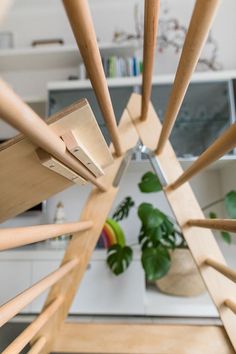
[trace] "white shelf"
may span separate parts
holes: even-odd
[[[1,72],[5,72],[23,70],[28,71],[37,69],[40,70],[45,70],[66,67],[76,67],[81,60],[81,57],[78,48],[74,45],[45,46],[24,48],[14,48],[0,51]],[[125,43],[121,44],[111,43],[100,43],[99,48],[102,54],[108,56],[118,52],[120,56],[121,54],[132,55],[138,46],[137,43]]]

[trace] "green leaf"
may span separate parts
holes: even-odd
[[[118,275],[124,272],[129,266],[132,260],[133,254],[133,252],[131,248],[127,246],[122,246],[118,244],[115,244],[108,249],[107,254],[108,252],[107,263],[112,272],[116,275]]]
[[[162,186],[157,175],[150,171],[149,171],[142,176],[141,181],[138,185],[141,192],[146,193],[158,192],[162,190]]]
[[[231,244],[231,236],[228,232],[224,231],[219,232],[221,233],[221,236],[224,241],[229,244]]]
[[[167,250],[161,247],[157,247],[159,248],[147,248],[143,250],[142,255],[142,264],[145,272],[146,278],[146,279],[150,281],[154,281],[161,278],[165,275],[166,275],[169,270],[171,262],[170,257]]]
[[[217,218],[217,214],[214,212],[210,212],[209,214],[209,218],[212,219],[216,219]]]
[[[152,205],[148,203],[141,203],[138,209],[138,215],[142,223],[145,228],[150,228],[157,227],[162,224],[165,218],[165,216],[162,212],[157,209],[154,209]]]
[[[225,202],[225,204],[226,210],[231,219],[236,219],[236,191],[230,191],[230,192],[226,194],[224,202]]]
[[[112,214],[112,219],[114,219],[116,221],[120,221],[129,216],[129,213],[131,209],[135,204],[131,197],[128,196],[118,205],[113,215]]]

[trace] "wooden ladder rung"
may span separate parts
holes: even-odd
[[[209,258],[207,258],[204,263],[213,268],[228,278],[234,282],[236,282],[236,271],[231,269],[225,265],[216,261],[216,260]]]
[[[216,230],[232,232],[236,232],[236,220],[228,219],[192,219],[187,222],[188,227],[189,226],[212,229]]]

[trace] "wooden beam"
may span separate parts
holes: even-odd
[[[106,191],[106,187],[101,184],[87,169],[86,167],[77,160],[67,151],[64,143],[56,133],[25,103],[0,79],[0,114],[1,118],[27,136],[36,146],[40,147],[56,158],[64,164],[86,179],[90,181],[102,191]]]
[[[232,269],[231,269],[227,266],[226,266],[211,258],[207,258],[204,263],[209,266],[213,268],[220,273],[231,280],[236,283],[236,271]]]
[[[99,193],[95,188],[90,194],[81,215],[81,221],[90,219],[94,222],[93,227],[89,230],[79,233],[75,233],[66,250],[63,262],[79,255],[81,255],[79,264],[70,275],[70,277],[66,277],[59,283],[54,286],[50,292],[46,301],[46,305],[52,301],[55,297],[62,296],[66,299],[63,304],[33,340],[35,340],[41,336],[45,336],[47,340],[45,347],[40,354],[49,353],[52,349],[53,343],[57,338],[60,327],[67,315],[78,287],[85,272],[90,258],[104,224],[117,194],[118,188],[113,187],[113,182],[122,162],[122,157],[115,157],[113,164],[105,169],[105,174],[100,180],[108,186],[108,190],[104,193]],[[124,150],[127,151],[135,146],[139,139],[136,130],[131,121],[126,109],[123,114],[118,128]],[[113,147],[111,147],[111,152],[114,152]]]
[[[62,327],[56,340],[53,348],[53,352],[93,354],[101,353],[106,354],[165,354],[198,354],[202,353],[213,354],[231,354],[235,353],[228,339],[223,327],[217,326],[176,325],[119,323],[104,324],[94,323],[65,323]]]
[[[157,36],[158,20],[160,8],[160,0],[145,0],[144,26],[144,33],[143,56],[143,68],[142,91],[142,105],[141,120],[146,120],[148,116],[148,111],[151,94],[152,82],[152,76],[154,65],[155,52],[156,46]]]
[[[58,308],[63,302],[63,297],[62,299],[61,297],[56,299],[50,304],[48,306],[22,333],[17,337],[15,339],[2,353],[3,354],[11,354],[20,353],[23,349],[31,340],[38,332],[42,327],[48,321]],[[40,337],[45,339],[43,341],[43,346],[45,345],[46,341],[45,337]],[[36,345],[39,346],[39,343]],[[36,350],[35,347],[34,350]]]
[[[28,350],[28,354],[36,354],[40,353],[44,346],[45,346],[46,342],[46,338],[44,337],[40,337],[37,341],[35,341],[34,345],[33,343],[29,351]]]
[[[208,149],[200,155],[196,161],[177,178],[177,180],[172,183],[170,187],[173,189],[176,189],[195,175],[215,161],[231,150],[236,146],[236,123],[235,123],[229,127]]]
[[[228,219],[192,219],[187,222],[187,225],[190,226],[196,227],[205,228],[216,230],[232,232],[236,232],[236,220]]]
[[[3,23],[4,20],[8,13],[10,8],[12,5],[14,1],[15,0],[1,0],[0,5],[0,24]]]
[[[201,53],[203,47],[206,41],[213,20],[220,2],[219,0],[196,0],[195,6],[184,44],[179,64],[177,70],[173,86],[165,114],[164,121],[156,152],[159,155],[162,151],[170,135],[178,114],[186,93],[187,89]]]
[[[224,301],[225,306],[227,306],[236,316],[236,302],[233,301],[229,299],[228,299]]]
[[[61,235],[74,233],[75,232],[79,232],[90,229],[94,223],[91,221],[84,221],[82,222],[78,222],[61,224],[57,224],[41,225],[25,227],[17,228],[0,228],[0,251],[13,248],[22,246],[56,237]]]
[[[181,226],[183,234],[210,294],[218,310],[226,330],[236,350],[236,338],[235,334],[236,322],[236,317],[230,311],[226,311],[224,306],[222,306],[226,298],[227,294],[236,298],[236,284],[235,284],[210,267],[205,267],[204,262],[210,253],[211,257],[217,260],[222,264],[226,265],[225,260],[218,246],[214,236],[210,230],[204,229],[193,228],[186,225],[189,219],[203,219],[204,215],[199,205],[189,184],[186,183],[176,190],[166,188],[165,193],[171,207],[178,223]],[[141,140],[145,146],[152,150],[155,150],[155,144],[159,137],[161,130],[161,124],[152,106],[149,107],[149,119],[144,122],[140,121],[141,100],[141,96],[134,94],[128,104],[128,110],[139,133]],[[174,151],[169,142],[165,146],[163,152],[157,159],[168,182],[171,184],[182,171],[181,165],[178,161]]]
[[[76,40],[82,56],[99,104],[113,143],[114,145],[117,156],[121,156],[122,152],[121,142],[118,131],[114,112],[109,92],[98,46],[92,18],[87,0],[63,0],[64,6],[68,17]]]
[[[0,327],[7,322],[17,314],[26,306],[30,303],[38,296],[43,292],[56,283],[66,275],[72,271],[79,263],[77,259],[73,259],[64,263],[61,267],[35,284],[12,299],[0,307]]]

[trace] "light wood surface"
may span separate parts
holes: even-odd
[[[141,120],[146,120],[148,116],[148,111],[149,103],[151,95],[152,83],[152,76],[154,64],[154,60],[156,47],[157,36],[158,20],[160,8],[160,0],[145,0],[144,25],[144,34],[143,57],[143,68],[142,91],[142,103]]]
[[[1,353],[4,354],[11,354],[20,353],[25,346],[26,346],[42,327],[51,317],[62,303],[63,302],[63,298],[57,298],[42,312],[40,314],[23,332],[21,332],[19,336],[15,338],[15,340]],[[44,346],[46,342],[46,340],[45,339],[43,344]]]
[[[91,221],[84,221],[82,222],[78,222],[61,224],[57,224],[41,225],[25,227],[17,228],[0,228],[0,251],[13,248],[22,246],[56,237],[61,235],[70,234],[90,229],[94,223]]]
[[[45,346],[46,342],[46,338],[45,337],[41,337],[33,344],[32,344],[31,348],[28,352],[27,354],[36,354],[40,353],[44,346]]]
[[[64,321],[66,317],[72,302],[85,271],[106,219],[117,194],[118,188],[113,187],[113,181],[122,162],[122,157],[116,157],[113,164],[105,169],[105,175],[101,178],[103,183],[104,183],[109,187],[106,193],[100,193],[95,189],[92,191],[84,207],[81,217],[81,221],[90,219],[94,222],[93,227],[89,230],[79,233],[75,233],[66,250],[63,262],[64,262],[81,254],[80,263],[74,270],[69,277],[65,277],[64,280],[54,286],[50,292],[47,299],[46,304],[50,303],[56,296],[64,296],[65,302],[34,339],[34,340],[43,335],[47,338],[47,343],[41,353],[41,354],[51,352],[53,342],[58,336],[58,331],[61,325]],[[118,127],[121,138],[124,151],[128,150],[137,144],[139,138],[135,129],[126,110],[125,110]],[[111,147],[111,152],[114,152],[113,147]]]
[[[231,150],[236,146],[236,124],[234,124],[228,128],[207,150],[201,154],[195,162],[179,176],[177,180],[172,183],[171,188],[177,188],[187,181],[192,177],[208,166],[215,161]]]
[[[27,136],[32,143],[46,151],[67,166],[86,179],[90,181],[102,191],[106,190],[105,186],[102,186],[100,182],[88,171],[86,167],[77,160],[67,151],[64,143],[60,137],[28,106],[12,91],[10,87],[0,80],[0,114],[1,118],[17,129],[26,136]]]
[[[146,324],[122,324],[106,323],[102,324],[94,323],[66,323],[62,326],[52,351],[67,353],[83,353],[124,354],[201,354],[231,354],[235,353],[222,327],[214,326],[201,326]]]
[[[97,98],[99,104],[113,143],[118,157],[122,154],[122,150],[120,138],[118,132],[116,121],[108,88],[100,54],[96,38],[96,35],[89,7],[87,0],[63,0],[64,5],[76,40],[85,64],[86,68]]]
[[[40,164],[35,152],[37,147],[21,134],[10,141],[0,145],[0,191],[1,197],[0,222],[13,217],[37,204],[53,195],[66,189],[74,184],[67,179],[47,169]],[[51,117],[48,121],[51,129],[59,136],[63,135],[66,131],[78,128],[85,140],[90,141],[86,146],[91,145],[93,140],[96,142],[96,148],[93,155],[102,167],[109,165],[112,161],[112,156],[108,149],[104,147],[100,140],[97,128],[97,124],[90,108],[86,100],[81,100]]]
[[[224,302],[225,306],[227,306],[236,316],[236,302],[228,299]]]
[[[73,270],[79,262],[77,259],[73,259],[64,263],[61,267],[35,284],[31,287],[27,289],[0,307],[0,327],[3,325],[17,314],[26,306],[30,303],[38,296],[44,291],[57,282],[63,277]]]
[[[228,219],[196,219],[194,220],[189,220],[187,223],[188,226],[198,227],[224,231],[233,232],[235,233],[236,231],[236,220]]]
[[[63,135],[62,138],[66,145],[66,147],[70,152],[72,154],[90,170],[95,176],[96,177],[100,177],[105,174],[104,173],[102,169],[98,163],[95,160],[80,140],[76,131],[74,130],[75,131],[70,130]]]
[[[10,8],[12,5],[14,1],[12,0],[1,0],[0,5],[0,25],[3,22],[8,13]]]
[[[88,182],[85,179],[66,166],[49,154],[43,150],[39,148],[36,150],[36,154],[39,159],[40,163],[45,167],[56,173],[66,178],[76,184],[80,185],[84,185]]]
[[[156,151],[158,155],[163,151],[164,146],[170,135],[180,109],[193,73],[208,35],[212,23],[217,9],[220,3],[220,0],[196,0],[195,6],[184,44],[180,60],[171,92],[166,111],[162,130]]]
[[[189,219],[203,219],[204,215],[197,201],[189,184],[186,183],[176,190],[169,189],[165,189],[165,193],[177,221],[182,229],[183,234],[186,240],[208,290],[218,310],[225,328],[235,348],[236,348],[236,316],[222,306],[228,294],[236,299],[236,285],[230,280],[223,276],[212,268],[204,265],[204,260],[210,256],[222,264],[226,265],[224,258],[215,240],[214,236],[210,230],[190,227],[186,225]],[[149,119],[143,122],[139,118],[141,106],[141,95],[133,94],[128,104],[128,111],[135,124],[143,144],[152,150],[155,150],[155,146],[161,131],[161,124],[152,106],[150,104],[149,113]],[[160,165],[164,175],[170,184],[182,173],[182,169],[169,142],[165,146],[162,154],[157,157],[157,161]]]
[[[224,275],[224,276],[228,278],[234,282],[236,282],[236,271],[232,269],[231,269],[227,266],[226,266],[211,258],[207,258],[205,261],[205,264],[212,267],[217,271]]]

